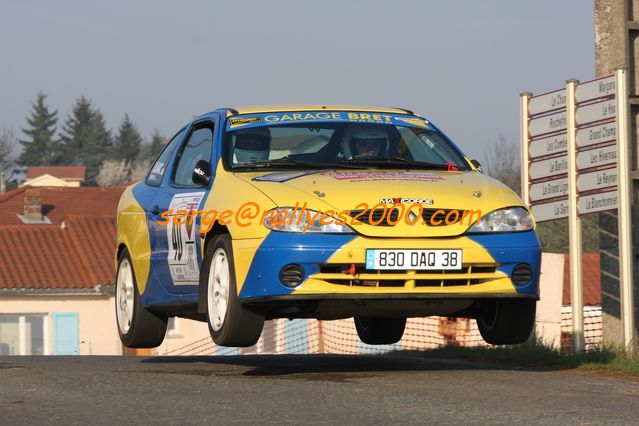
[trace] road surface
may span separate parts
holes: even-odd
[[[191,424],[264,423],[323,424],[456,423],[597,424],[601,423],[636,424],[639,414],[639,381],[572,370],[543,371],[448,360],[437,360],[394,355],[367,356],[313,355],[200,357],[0,357],[0,423],[5,425],[42,423],[59,424]]]

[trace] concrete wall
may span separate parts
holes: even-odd
[[[205,339],[206,344],[212,344],[207,323],[181,318],[175,318],[175,331],[169,330],[161,346],[155,349],[155,354],[165,354],[180,349],[198,340]]]
[[[537,338],[542,340],[545,344],[550,345],[558,349],[560,348],[561,340],[562,300],[564,269],[564,254],[542,253],[542,262],[540,284],[540,300],[537,305],[536,332]]]
[[[113,296],[96,295],[68,296],[24,296],[20,297],[10,296],[0,296],[0,315],[14,314],[33,315],[44,315],[45,356],[52,354],[55,345],[53,327],[53,313],[77,312],[78,318],[79,355],[122,355],[123,349],[117,331]],[[176,331],[168,331],[164,342],[161,347],[145,352],[148,354],[163,353],[186,345],[196,340],[209,336],[207,324],[180,318],[176,322]],[[145,350],[137,353],[144,354]]]
[[[4,296],[0,298],[0,314],[45,314],[44,328],[45,346],[45,355],[52,354],[55,343],[53,329],[52,314],[57,313],[72,312],[78,314],[79,355],[120,355],[122,350],[115,323],[114,298],[102,295],[92,295],[88,296],[24,296],[20,297]]]

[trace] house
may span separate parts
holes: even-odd
[[[115,267],[113,258],[116,238],[116,208],[124,186],[108,188],[86,187],[34,187],[23,186],[0,196],[0,314],[0,355],[83,354],[118,355],[124,353],[141,353],[124,349],[117,334],[114,304]],[[197,338],[201,333],[201,324],[181,319],[171,320],[165,343],[166,348],[180,346],[192,341],[190,327],[198,327]]]
[[[0,355],[27,354],[122,353],[114,325],[103,319],[111,316],[114,287],[112,256],[115,239],[115,210],[123,187],[109,189],[70,187],[51,187],[33,188],[24,186],[0,196],[0,312]]]
[[[37,166],[35,167],[28,167],[26,173],[26,180],[19,186],[46,187],[79,187],[86,177],[86,166]]]

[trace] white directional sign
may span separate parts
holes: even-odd
[[[577,180],[577,188],[579,192],[582,192],[607,188],[616,187],[618,179],[618,172],[616,167],[614,168],[608,169],[585,173],[578,175]]]
[[[576,121],[578,125],[582,125],[598,121],[616,118],[615,117],[616,102],[613,98],[612,100],[606,100],[592,104],[577,108],[576,117]]]
[[[633,203],[634,187],[633,174],[636,164],[634,126],[638,120],[631,106],[637,103],[631,97],[637,77],[624,69],[617,69],[613,76],[605,77],[579,84],[575,79],[566,80],[565,89],[534,96],[529,92],[520,93],[520,138],[523,167],[521,193],[535,220],[541,222],[567,218],[569,243],[571,304],[575,314],[572,318],[572,348],[576,354],[585,349],[583,307],[583,243],[580,235],[581,231],[580,216],[618,209],[617,215],[618,259],[619,302],[623,329],[623,342],[626,350],[631,351],[636,347],[633,289],[637,287],[635,270],[636,258],[633,253],[632,237],[636,207]]]
[[[532,159],[553,154],[558,154],[567,151],[567,136],[565,132],[561,134],[531,141],[529,147],[529,157]]]
[[[617,145],[609,145],[609,146],[578,152],[576,158],[577,168],[580,170],[612,164],[617,164]]]
[[[541,95],[530,98],[528,106],[528,111],[530,115],[534,115],[566,107],[566,92],[564,88],[556,91]]]
[[[575,96],[577,104],[587,101],[615,94],[615,77],[613,76],[603,78],[583,83],[577,86]]]
[[[526,194],[536,220],[542,221],[568,217],[568,197],[575,197],[579,202],[579,214],[588,213],[616,208],[617,187],[619,179],[617,166],[618,160],[618,132],[616,96],[619,89],[623,92],[623,87],[618,88],[615,75],[578,84],[573,80],[568,81],[566,88],[532,97],[521,96],[528,106],[523,108],[522,130],[527,131],[528,138],[524,135],[522,142],[526,144],[528,160],[527,165]],[[570,137],[568,133],[568,116],[574,117],[576,127],[574,136],[575,160],[575,170],[568,170],[568,148]],[[576,179],[576,194],[570,194],[569,185],[572,178]],[[576,106],[574,111],[567,111],[568,104]],[[573,100],[568,99],[569,94],[574,96]]]
[[[549,133],[563,131],[561,130],[566,130],[567,126],[566,111],[562,111],[557,113],[542,117],[532,119],[529,123],[529,136],[533,137]]]
[[[569,204],[568,200],[562,200],[549,203],[540,204],[532,206],[531,209],[534,218],[536,222],[540,222],[568,217],[569,208]]]
[[[531,202],[532,201],[536,201],[568,195],[568,178],[561,178],[553,180],[531,184],[529,192]]]
[[[554,176],[567,173],[568,164],[567,163],[567,156],[562,156],[540,161],[531,163],[529,169],[529,175],[532,180]]]
[[[592,145],[616,140],[616,129],[617,125],[615,121],[594,126],[577,129],[576,142],[577,147],[582,148]]]
[[[592,195],[578,197],[578,214],[585,214],[617,209],[618,205],[618,193],[616,190]]]

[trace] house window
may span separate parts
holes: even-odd
[[[42,355],[45,353],[44,328],[44,315],[40,314],[11,314],[13,315],[2,314],[0,317],[0,355]]]
[[[177,317],[169,317],[167,325],[167,329],[166,336],[169,337],[181,337],[180,333],[179,324],[180,326],[179,318]]]

